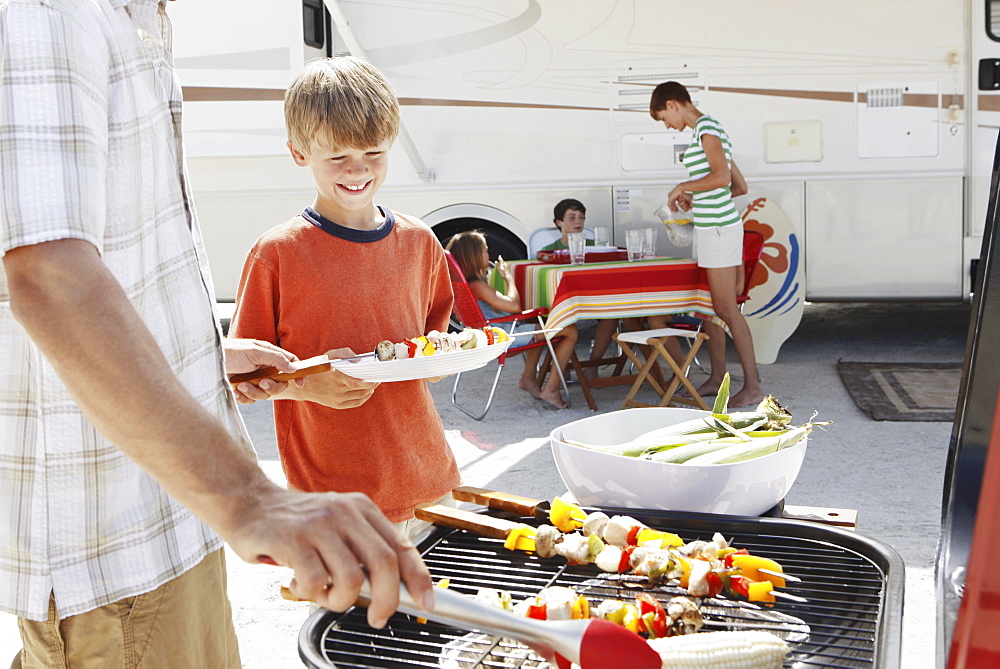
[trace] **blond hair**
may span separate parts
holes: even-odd
[[[390,85],[380,71],[367,61],[350,55],[310,60],[291,82],[284,96],[285,121],[289,139],[295,148],[307,156],[313,140],[326,140],[330,147],[364,149],[375,147],[394,140],[399,132],[399,111],[398,102]]]

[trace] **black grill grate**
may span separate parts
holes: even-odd
[[[783,591],[807,599],[807,604],[782,600],[769,607],[719,597],[702,601],[707,630],[756,628],[770,630],[789,640],[793,651],[784,666],[797,668],[822,667],[840,668],[875,667],[886,669],[898,666],[903,566],[893,550],[856,534],[816,524],[775,519],[644,512],[641,516],[633,510],[624,512],[655,528],[677,532],[684,540],[709,539],[714,531],[722,532],[737,547],[779,561],[787,573],[803,578],[801,583],[789,582]],[[300,635],[300,654],[307,666],[340,668],[417,667],[456,669],[542,668],[550,666],[518,643],[429,623],[424,624],[398,613],[382,631],[368,627],[363,609],[353,609],[343,614],[320,610],[308,618]],[[447,577],[453,590],[473,595],[483,586],[508,591],[519,601],[551,585],[572,586],[595,603],[608,598],[632,598],[642,578],[604,574],[592,565],[570,566],[560,557],[547,559],[504,549],[502,542],[455,530],[440,529],[420,546],[435,581]],[[664,601],[683,591],[667,586],[650,591]]]

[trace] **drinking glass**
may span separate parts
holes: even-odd
[[[586,237],[584,233],[572,233],[568,234],[568,245],[571,264],[583,264],[585,261]]]
[[[626,248],[629,261],[636,261],[641,259],[643,255],[644,237],[644,232],[640,229],[631,229],[626,231]]]
[[[605,226],[599,226],[594,228],[594,238],[595,246],[609,246],[609,228]]]
[[[656,256],[657,236],[657,229],[653,227],[647,227],[642,229],[643,235],[643,258],[653,258]]]

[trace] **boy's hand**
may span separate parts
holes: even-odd
[[[227,339],[222,340],[225,370],[228,375],[255,371],[263,367],[273,367],[283,372],[292,372],[291,361],[298,360],[297,356],[269,342],[252,339]],[[246,382],[234,386],[234,394],[237,401],[244,404],[251,404],[257,401],[270,399],[274,395],[281,393],[287,389],[289,383],[270,379],[263,379],[257,384]],[[294,379],[297,386],[302,387],[303,379]]]
[[[398,604],[399,584],[403,582],[415,600],[430,609],[433,598],[430,575],[411,541],[403,538],[368,497],[360,493],[305,493],[290,491],[268,485],[248,496],[255,503],[241,515],[249,521],[226,533],[225,538],[241,557],[249,562],[267,562],[289,567],[296,571],[289,588],[300,599],[313,600],[330,610],[343,611],[355,603],[362,580],[366,573],[371,585],[372,603],[367,613],[369,623],[378,629],[383,626]]]
[[[290,388],[285,398],[311,401],[336,409],[348,409],[362,405],[370,398],[375,389],[379,386],[379,382],[368,382],[352,377],[335,369],[330,371],[308,377],[301,388]],[[353,357],[357,355],[351,348],[341,348],[327,351],[326,355],[332,360]]]

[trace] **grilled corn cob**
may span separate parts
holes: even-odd
[[[663,669],[697,669],[701,668],[724,669],[779,669],[788,653],[789,648],[786,642],[772,633],[761,631],[719,631],[654,639],[649,641],[650,646],[660,654]]]

